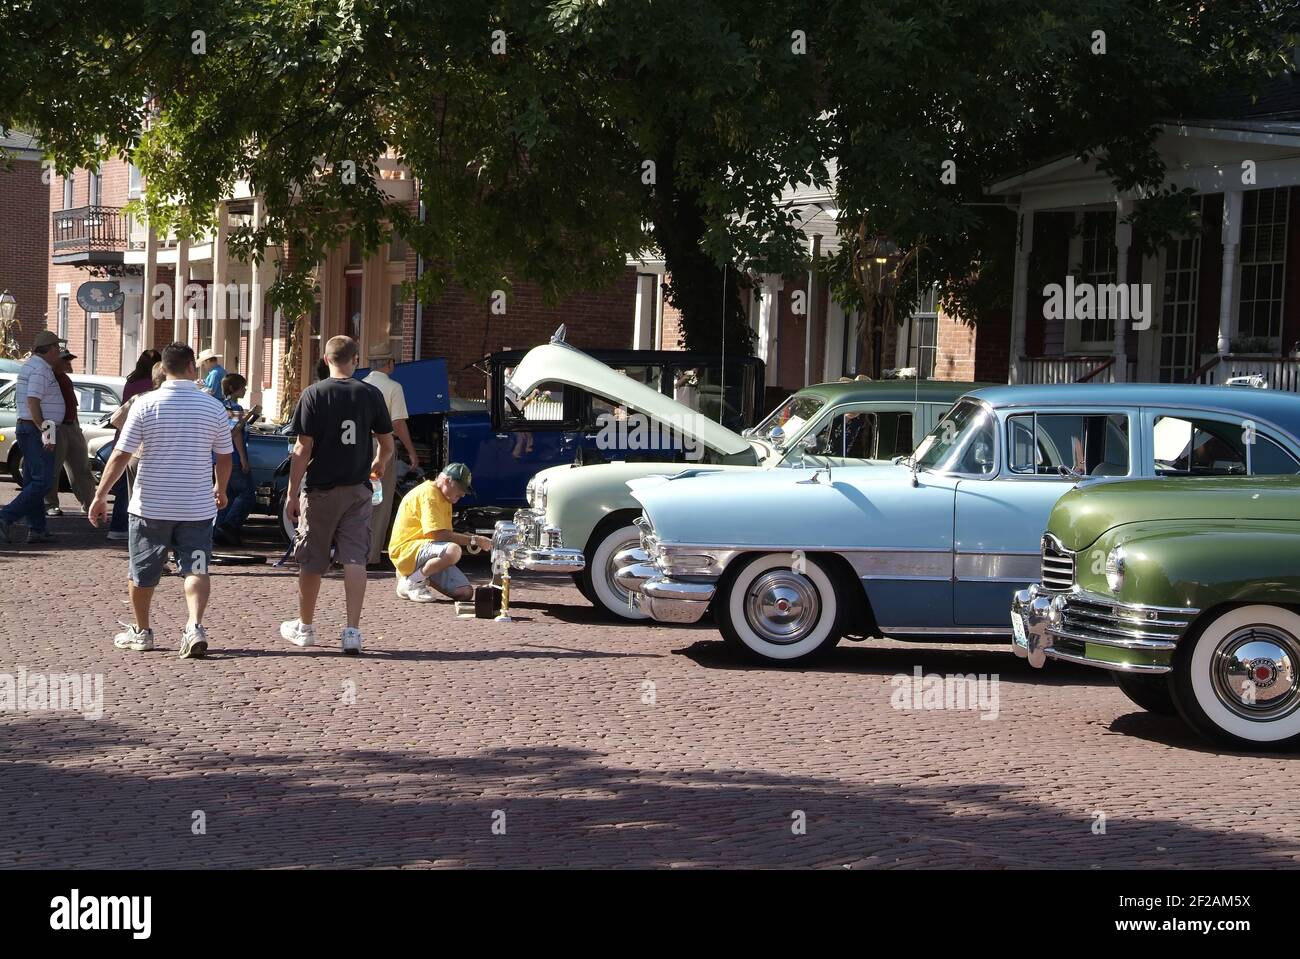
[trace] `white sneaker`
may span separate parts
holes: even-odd
[[[436,602],[436,597],[425,581],[415,584],[411,584],[406,577],[399,576],[397,582],[397,595],[402,598],[421,603]]]
[[[140,629],[134,625],[124,623],[126,630],[116,635],[114,641],[115,647],[119,649],[138,651],[151,651],[155,648],[152,629]]]
[[[358,627],[345,627],[340,636],[343,653],[353,655],[359,654],[362,650],[362,634]]]
[[[314,626],[309,624],[303,624],[299,619],[281,622],[280,633],[283,638],[300,647],[308,647],[313,646],[315,641]]]

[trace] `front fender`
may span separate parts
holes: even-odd
[[[1133,604],[1206,609],[1225,603],[1260,602],[1274,604],[1300,605],[1300,568],[1293,558],[1300,553],[1300,522],[1240,520],[1193,520],[1120,526],[1107,532],[1077,558],[1079,584],[1087,589]],[[1111,592],[1105,578],[1104,561],[1114,547],[1122,547],[1125,561],[1125,578],[1118,596]]]

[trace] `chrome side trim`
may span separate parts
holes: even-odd
[[[1006,552],[983,552],[979,553],[957,553],[954,560],[954,577],[956,581],[972,580],[1028,583],[1037,580],[1040,570],[1040,557],[1038,553]]]

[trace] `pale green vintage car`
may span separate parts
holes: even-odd
[[[903,380],[819,384],[800,390],[744,435],[734,433],[668,397],[633,380],[576,351],[554,351],[515,371],[512,384],[522,395],[541,381],[565,382],[611,400],[611,423],[624,424],[639,416],[642,424],[671,424],[684,451],[673,460],[624,461],[555,467],[538,472],[528,486],[528,507],[495,527],[494,554],[517,570],[570,572],[585,598],[622,619],[639,620],[648,616],[631,605],[627,590],[615,580],[619,553],[639,547],[639,529],[633,523],[642,511],[627,485],[629,480],[693,470],[717,471],[854,465],[908,454],[962,395],[974,387],[969,383]]]

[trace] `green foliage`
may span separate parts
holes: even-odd
[[[984,193],[997,180],[1056,155],[1095,158],[1120,189],[1149,193],[1134,215],[1145,241],[1178,219],[1153,142],[1160,121],[1193,113],[1217,91],[1276,73],[1294,41],[1294,3],[1282,0],[1206,4],[1200,0],[602,0],[499,0],[491,5],[433,0],[128,0],[92,5],[70,0],[7,0],[0,9],[0,127],[26,125],[37,131],[62,172],[111,155],[134,159],[148,178],[143,211],[157,228],[193,233],[209,227],[215,204],[243,180],[266,199],[266,223],[237,227],[231,240],[237,254],[256,259],[266,243],[289,243],[295,257],[283,265],[271,296],[293,313],[310,301],[314,265],[330,248],[353,239],[372,252],[396,230],[427,260],[422,297],[457,281],[482,299],[525,278],[553,299],[618,277],[629,254],[660,249],[671,273],[670,300],[683,310],[686,346],[705,349],[748,342],[739,294],[750,272],[797,272],[804,256],[798,211],[779,198],[793,186],[834,187],[844,244],[830,264],[833,294],[880,320],[903,311],[916,290],[937,280],[949,309],[971,322],[1008,299],[1016,220]],[[391,202],[374,164],[389,149],[412,169],[426,214]],[[1098,30],[1105,32],[1106,53],[1093,53]]]

